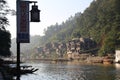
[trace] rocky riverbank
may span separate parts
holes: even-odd
[[[96,56],[91,56],[87,54],[80,54],[79,56],[75,56],[71,58],[72,57],[67,58],[69,57],[59,58],[46,58],[32,59],[27,60],[30,61],[31,60],[32,61],[36,60],[34,61],[48,61],[56,63],[59,62],[69,62],[72,63],[70,62],[75,63],[79,63],[77,64],[82,63],[88,63],[92,64],[90,63],[94,64],[98,63],[103,64],[110,64],[114,63],[114,57],[112,56],[106,56],[102,57]]]

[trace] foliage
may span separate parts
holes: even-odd
[[[66,42],[70,40],[74,37],[84,37],[91,38],[95,41],[97,42],[98,46],[99,49],[98,54],[103,55],[105,55],[109,53],[114,53],[115,51],[115,49],[119,49],[120,45],[120,9],[120,0],[94,0],[88,8],[82,13],[76,13],[74,17],[71,17],[67,20],[61,24],[59,26],[57,23],[54,25],[48,27],[45,31],[45,36],[43,37],[45,42],[44,43],[57,41],[60,42]]]
[[[1,2],[0,0],[0,29],[1,29],[5,30],[5,26],[8,25],[8,19],[6,17],[7,12],[5,8],[8,7],[6,5],[6,1],[2,0]]]
[[[4,56],[4,57],[12,55],[11,54],[10,50],[11,42],[10,37],[11,37],[10,33],[8,31],[7,32],[5,28],[8,24],[9,23],[7,17],[6,18],[7,13],[9,10],[7,8],[6,1],[4,0],[0,0],[0,56]]]
[[[0,56],[10,56],[11,55],[10,48],[11,46],[10,33],[7,31],[0,30]]]

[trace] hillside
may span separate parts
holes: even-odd
[[[48,26],[48,28],[44,31],[45,35],[43,36],[39,36],[31,38],[31,43],[23,45],[22,44],[22,49],[23,53],[35,53],[35,47],[39,47],[38,46],[42,47],[48,43],[66,43],[74,38],[81,38],[79,37],[85,38],[89,38],[96,42],[97,43],[98,53],[101,56],[105,55],[109,53],[114,53],[116,49],[120,49],[120,9],[120,0],[94,0],[90,5],[83,13],[79,12],[74,15],[76,16],[73,16],[69,17],[66,21],[61,23],[61,24],[56,23],[55,25]],[[13,39],[12,43],[13,41],[12,45],[14,45],[15,41]],[[11,48],[14,52],[15,46]]]
[[[46,33],[45,34],[44,38],[43,36],[44,44],[50,42],[67,42],[73,38],[80,37],[88,38],[92,38],[93,40],[97,42],[99,50],[99,52],[98,50],[99,55],[105,55],[109,53],[114,53],[115,51],[115,49],[119,49],[120,47],[120,9],[120,0],[94,0],[88,8],[82,13],[79,12],[74,15],[76,16],[72,17],[72,16],[67,20],[61,24],[60,25],[56,23],[55,25],[52,25],[47,28],[44,33]]]

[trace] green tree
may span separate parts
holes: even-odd
[[[11,55],[10,48],[11,46],[10,33],[7,31],[0,30],[0,56],[5,56],[6,57]]]
[[[94,0],[86,10],[82,13],[78,12],[79,13],[76,13],[74,17],[71,17],[67,20],[61,24],[60,25],[56,24],[51,26],[46,30],[45,35],[48,42],[53,41],[51,40],[63,42],[66,41],[66,42],[73,38],[73,37],[77,37],[79,36],[88,38],[88,37],[93,39],[93,40],[97,42],[99,48],[99,52],[102,55],[106,55],[107,53],[111,53],[115,52],[116,47],[116,45],[118,50],[120,47],[120,9],[120,0]]]
[[[5,29],[8,24],[9,24],[8,20],[6,16],[8,14],[9,10],[7,9],[7,5],[5,4],[7,4],[5,0],[0,0],[0,56],[2,56],[6,57],[11,55],[10,48],[11,42],[11,38],[10,40],[11,35],[10,35],[9,31],[8,31]]]

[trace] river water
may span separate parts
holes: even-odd
[[[33,74],[22,75],[21,78],[21,80],[120,80],[120,64],[107,65],[99,64],[79,64],[63,63],[58,63],[42,62],[31,62],[27,63],[23,63],[26,65],[31,65],[35,68],[36,68],[40,69]]]

